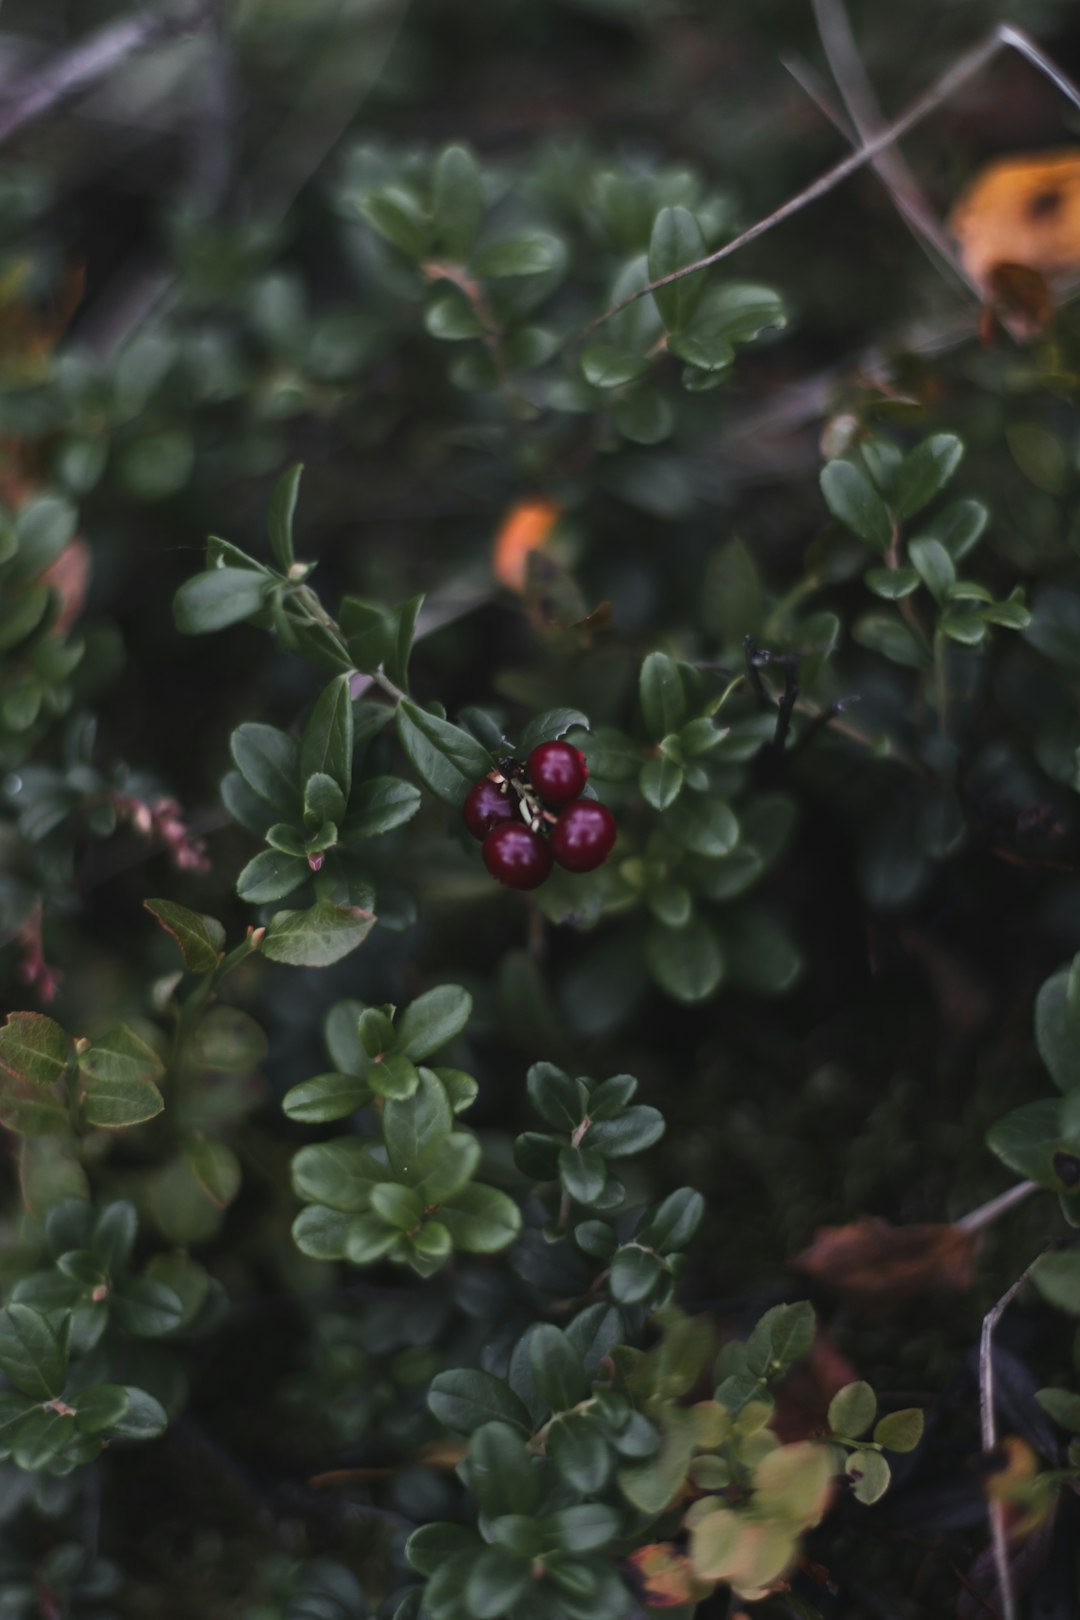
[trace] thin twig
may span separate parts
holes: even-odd
[[[998,1444],[994,1397],[993,1334],[1000,1319],[1028,1279],[1034,1265],[1034,1260],[986,1315],[982,1325],[979,1356],[979,1376],[982,1449],[985,1455],[991,1455]],[[987,1498],[995,1568],[1003,1606],[1003,1620],[1016,1620],[1017,1610],[1005,1528],[1004,1503],[992,1494]]]
[[[16,98],[0,108],[0,141],[6,140],[31,123],[47,115],[68,99],[85,91],[112,72],[134,54],[163,41],[200,30],[211,17],[215,8],[215,0],[201,0],[183,13],[147,12],[101,29],[84,42],[50,62],[28,81]]]
[[[1036,67],[1080,110],[1080,91],[1025,33],[1009,25],[1001,24],[953,64],[890,125],[741,234],[713,252],[648,283],[602,312],[577,334],[580,340],[641,297],[721,262],[828,193],[869,163],[931,114],[986,67],[1003,48],[1014,48]]]
[[[843,0],[811,0],[824,53],[845,106],[860,142],[864,144],[880,131],[885,121],[850,27]],[[910,230],[937,265],[945,267],[981,300],[978,288],[964,268],[948,236],[921,191],[913,174],[897,147],[882,151],[871,164]]]
[[[988,1201],[954,1223],[956,1229],[971,1233],[982,1231],[1005,1213],[1026,1199],[1038,1189],[1037,1182],[1025,1181],[1015,1185],[996,1197]]]

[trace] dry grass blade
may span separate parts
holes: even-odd
[[[1031,1263],[1001,1298],[984,1317],[980,1339],[979,1368],[981,1435],[984,1454],[992,1454],[997,1444],[997,1430],[994,1400],[993,1335],[998,1323],[1029,1277],[1035,1261]],[[989,1515],[995,1568],[1003,1605],[1003,1620],[1017,1620],[1016,1599],[1006,1535],[1004,1502],[992,1496],[989,1500]]]
[[[5,140],[73,96],[84,92],[114,71],[132,55],[163,41],[200,30],[216,13],[218,0],[204,0],[180,14],[144,13],[101,29],[81,44],[48,63],[38,74],[31,76],[16,98],[0,107],[0,141]]]
[[[643,296],[723,261],[839,186],[844,180],[869,164],[941,106],[975,77],[1006,47],[1017,50],[1041,72],[1080,110],[1080,91],[1025,33],[1008,25],[1000,25],[943,72],[901,115],[855,151],[728,243],[713,252],[641,287],[594,318],[578,335],[582,338]]]

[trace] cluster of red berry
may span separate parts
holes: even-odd
[[[549,876],[554,862],[574,873],[591,871],[606,860],[616,842],[617,826],[611,811],[595,800],[580,797],[589,775],[584,754],[565,742],[553,741],[537,745],[523,766],[510,758],[472,788],[464,803],[464,821],[470,833],[483,842],[482,856],[489,873],[504,885],[523,890],[536,888]]]

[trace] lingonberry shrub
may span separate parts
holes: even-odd
[[[0,1116],[8,1175],[0,1231],[0,1611],[21,1617],[241,1616],[253,1620],[614,1620],[753,1612],[806,1619],[1073,1613],[1080,1412],[1074,1353],[1080,1184],[1078,842],[1077,315],[1030,266],[996,266],[992,286],[1024,292],[1028,343],[977,344],[977,312],[894,234],[875,173],[735,255],[738,231],[804,176],[816,135],[774,73],[789,23],[749,6],[669,8],[579,1],[504,7],[497,38],[465,0],[391,14],[377,5],[124,8],[71,60],[31,65],[65,19],[7,0],[8,42],[32,80],[0,115],[4,131],[178,27],[198,36],[133,64],[0,168]],[[890,105],[951,62],[957,31],[1001,20],[983,0],[951,19],[919,0],[852,18]],[[924,222],[1001,140],[1004,69],[989,129],[976,94],[933,152],[912,144],[906,215]],[[1012,16],[1062,40],[1075,51],[1076,19],[1060,0]],[[844,32],[840,6],[821,3],[826,56]],[[1047,139],[1024,98],[1017,143]],[[577,98],[593,133],[565,132]]]

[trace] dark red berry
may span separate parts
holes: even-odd
[[[512,888],[527,890],[537,887],[548,877],[552,866],[552,854],[546,841],[519,820],[495,827],[488,835],[483,845],[482,856],[489,873],[501,883]]]
[[[518,797],[508,789],[505,793],[490,779],[482,779],[470,791],[463,805],[463,817],[468,830],[476,839],[483,840],[493,828],[518,816]]]
[[[608,808],[594,800],[580,799],[566,808],[553,826],[549,838],[549,846],[554,859],[567,870],[580,873],[593,870],[607,859],[616,841],[617,827],[614,816]]]
[[[578,798],[584,789],[589,773],[585,757],[579,750],[564,742],[550,741],[539,745],[532,751],[526,764],[526,776],[540,798],[549,804],[564,804]]]

